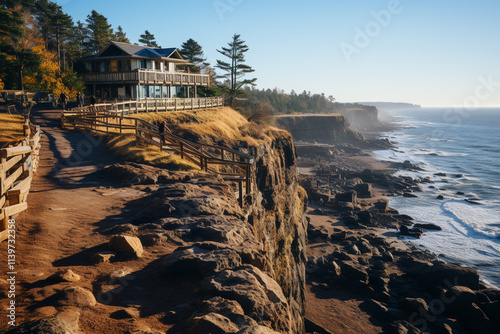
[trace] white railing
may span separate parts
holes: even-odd
[[[158,84],[179,85],[209,85],[209,75],[201,74],[194,74],[182,72],[167,72],[145,69],[138,69],[138,70],[127,72],[88,73],[82,75],[84,83],[126,83],[124,82],[133,83]]]
[[[206,97],[202,98],[152,98],[148,98],[137,100],[133,100],[111,103],[103,103],[81,108],[74,108],[69,112],[87,113],[89,108],[118,114],[118,115],[125,116],[132,114],[144,112],[155,112],[170,111],[185,110],[206,109],[210,108],[221,107],[224,105],[224,101],[222,97]]]

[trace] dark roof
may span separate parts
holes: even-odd
[[[88,60],[103,59],[122,58],[127,57],[147,59],[162,58],[170,58],[183,59],[176,48],[159,48],[143,46],[120,42],[115,42],[113,41],[97,54],[92,56],[83,57],[79,60]]]
[[[120,42],[111,42],[110,45],[113,44],[115,45],[122,50],[130,55],[136,54],[138,52],[144,49],[146,49],[150,47],[126,43]],[[105,49],[106,49],[110,46],[108,45]]]

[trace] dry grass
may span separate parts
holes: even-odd
[[[17,142],[22,140],[25,138],[23,129],[24,119],[22,116],[16,115],[0,114],[0,147],[3,147],[9,144]]]
[[[202,143],[220,145],[232,148],[239,149],[239,143],[244,140],[250,146],[257,147],[279,136],[285,135],[286,131],[281,130],[268,126],[264,126],[249,122],[238,112],[228,107],[201,110],[135,114],[131,116],[157,125],[162,121],[166,120],[172,132],[188,140]],[[156,146],[137,142],[134,135],[125,134],[119,135],[109,135],[108,149],[116,155],[125,160],[148,164],[165,168],[183,170],[199,169],[199,166],[181,158],[177,155],[161,151]]]
[[[113,154],[125,160],[175,170],[187,170],[199,169],[199,167],[192,163],[183,159],[176,155],[161,151],[157,146],[146,144],[142,142],[137,143],[135,135],[110,135],[108,138],[107,147]]]
[[[189,140],[194,140],[209,144],[217,144],[227,146],[237,146],[238,141],[245,141],[251,146],[256,146],[260,145],[264,142],[275,137],[277,133],[283,133],[283,131],[272,127],[263,126],[248,122],[246,118],[238,112],[228,107],[189,111],[184,111],[138,114],[132,116],[155,124],[165,120],[168,124],[169,128],[175,133]]]

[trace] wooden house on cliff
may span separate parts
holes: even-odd
[[[189,73],[186,65],[192,65],[182,57],[176,48],[158,48],[142,46],[119,42],[112,42],[96,55],[85,57],[80,60],[84,65],[85,71],[81,76],[86,86],[86,96],[93,95],[100,99],[125,100],[135,99],[140,100],[150,98],[161,99],[173,97],[182,92],[184,97],[197,97],[197,86],[209,86],[209,75]]]

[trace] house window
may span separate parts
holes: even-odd
[[[152,69],[152,61],[150,60],[144,60],[144,59],[140,61],[141,63],[140,68],[145,69]]]
[[[135,60],[132,60],[131,63],[131,69],[134,70],[138,68],[139,68],[139,61]]]

